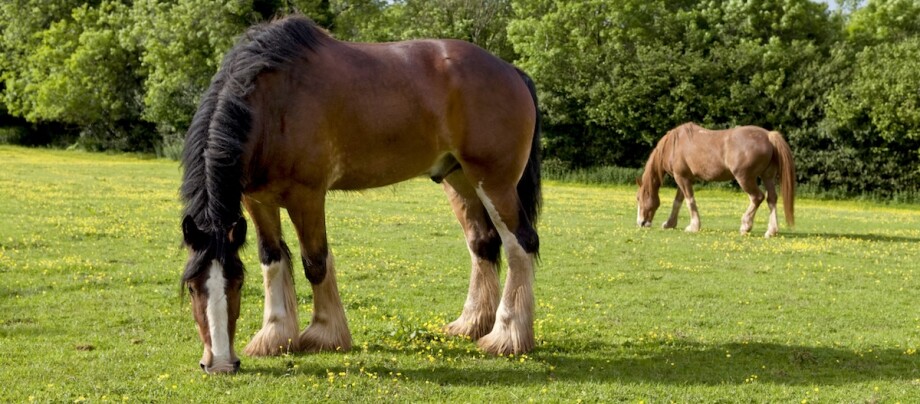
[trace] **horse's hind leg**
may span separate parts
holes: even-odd
[[[764,176],[763,182],[767,195],[767,203],[770,211],[769,216],[768,228],[764,236],[768,238],[776,235],[778,231],[777,204],[778,196],[776,190],[774,176]]]
[[[504,287],[492,330],[477,342],[482,350],[494,354],[507,354],[528,352],[534,348],[533,320],[534,304],[533,288],[535,255],[538,250],[539,243],[537,233],[522,210],[520,201],[514,184],[494,184],[482,181],[474,188],[486,209],[499,234],[507,256],[508,268]]]
[[[743,190],[749,195],[750,203],[746,211],[742,217],[740,231],[741,234],[745,234],[749,233],[753,226],[754,218],[757,210],[764,199],[764,195],[757,185],[756,177],[736,177],[736,179]]]
[[[259,253],[263,277],[265,298],[263,324],[261,329],[245,348],[245,353],[250,356],[278,355],[291,350],[296,350],[298,327],[296,296],[293,281],[290,253],[282,238],[279,207],[260,203],[244,196],[243,202],[252,219],[258,233]]]
[[[443,185],[454,212],[463,229],[472,262],[471,277],[467,296],[461,316],[444,327],[445,332],[452,335],[465,335],[476,340],[487,334],[493,327],[499,298],[499,286],[497,273],[501,247],[501,239],[485,208],[467,179],[459,171],[447,177]]]
[[[286,201],[287,208],[300,240],[301,254],[305,275],[312,287],[313,295],[313,312],[311,324],[301,333],[299,340],[299,349],[305,351],[350,350],[352,340],[338,290],[332,256],[327,244],[324,213],[325,190],[309,190],[299,189],[290,193]]]
[[[662,228],[667,229],[671,228],[675,228],[677,223],[679,212],[684,199],[684,195],[682,191],[678,189],[672,205],[672,210],[670,215],[666,222],[662,223]]]

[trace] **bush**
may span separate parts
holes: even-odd
[[[184,143],[182,138],[177,136],[165,136],[164,139],[155,146],[155,152],[158,158],[167,158],[175,161],[179,161],[181,157]]]
[[[21,144],[28,134],[28,131],[23,127],[15,126],[17,127],[6,127],[0,128],[0,144]]]
[[[604,166],[589,168],[570,169],[567,164],[557,159],[547,159],[543,164],[543,177],[549,180],[577,183],[588,184],[628,185],[635,184],[637,178],[641,177],[642,169],[620,167],[614,166]]]

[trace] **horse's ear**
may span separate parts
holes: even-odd
[[[183,235],[185,244],[197,250],[201,249],[207,243],[207,234],[199,229],[193,219],[188,215],[186,215],[183,220],[182,225]]]
[[[237,248],[243,245],[245,242],[247,230],[247,223],[244,217],[241,216],[231,227],[228,233],[228,238],[232,246],[237,247]]]

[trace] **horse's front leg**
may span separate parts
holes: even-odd
[[[300,334],[298,348],[303,351],[350,351],[352,341],[337,285],[332,255],[328,247],[325,228],[324,210],[325,190],[299,190],[290,193],[286,201],[287,208],[299,238],[301,247],[301,256],[306,277],[311,284],[313,295],[313,312],[311,324]]]
[[[296,296],[293,281],[290,253],[282,238],[280,222],[279,206],[267,205],[244,196],[243,203],[255,225],[258,236],[259,252],[264,284],[264,313],[262,327],[245,348],[245,353],[250,356],[276,355],[297,349],[298,339],[298,322]]]
[[[693,191],[693,182],[691,179],[681,176],[674,175],[674,178],[679,190],[678,192],[682,193],[685,198],[685,202],[690,212],[691,217],[689,225],[684,230],[688,232],[698,232],[701,226],[700,219]]]
[[[680,208],[684,200],[684,195],[682,191],[678,188],[677,192],[672,205],[672,210],[670,215],[666,222],[662,223],[662,228],[667,229],[676,227]]]

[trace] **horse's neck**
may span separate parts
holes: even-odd
[[[673,132],[669,132],[664,140],[660,145],[660,150],[657,157],[656,165],[656,169],[659,175],[658,181],[660,182],[665,172],[670,172],[672,161],[674,157],[673,154],[677,151],[676,143],[678,139],[677,134]]]
[[[657,190],[661,184],[663,175],[662,158],[661,150],[652,153],[652,155],[646,165],[643,176],[642,183],[649,186],[653,192],[657,192]]]

